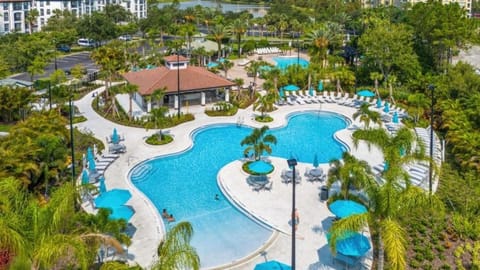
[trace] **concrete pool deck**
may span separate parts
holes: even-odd
[[[121,136],[126,136],[124,143],[127,147],[127,153],[121,155],[105,172],[107,189],[122,188],[131,190],[133,196],[127,203],[137,211],[130,221],[136,230],[132,239],[132,244],[128,249],[128,261],[147,267],[154,261],[158,244],[164,233],[163,222],[155,208],[148,199],[128,181],[128,173],[137,163],[161,155],[179,152],[189,147],[192,143],[190,135],[193,130],[212,124],[227,123],[240,124],[258,128],[264,125],[255,121],[254,117],[257,112],[253,112],[251,107],[238,111],[237,115],[230,117],[209,117],[203,113],[205,107],[197,106],[189,106],[188,111],[195,115],[195,120],[166,130],[174,136],[174,142],[163,146],[151,146],[144,143],[144,139],[156,131],[122,126],[107,120],[95,113],[91,107],[93,97],[87,95],[75,103],[81,114],[89,120],[75,125],[81,130],[90,131],[107,145],[105,139],[116,128]],[[291,186],[281,183],[279,175],[281,170],[287,167],[284,159],[271,158],[276,168],[271,177],[274,182],[272,191],[252,191],[245,182],[246,176],[238,168],[240,161],[234,161],[220,172],[218,181],[227,191],[226,195],[236,203],[241,202],[244,210],[261,219],[278,231],[267,246],[243,260],[241,264],[220,268],[244,270],[253,269],[255,265],[268,259],[281,261],[290,265],[291,249],[291,228],[288,223],[291,213]],[[298,230],[300,237],[297,242],[297,257],[296,264],[299,269],[343,269],[344,265],[333,262],[324,233],[330,225],[333,216],[328,210],[325,202],[320,201],[318,196],[320,183],[310,183],[303,180],[297,187],[297,208],[299,209],[301,221]],[[268,124],[271,128],[285,125],[287,116],[294,112],[323,110],[338,113],[350,118],[357,109],[332,103],[325,104],[285,105],[270,114],[275,120]],[[351,136],[353,130],[345,129],[335,133],[336,137],[349,147],[352,154],[369,162],[372,166],[383,162],[382,153],[377,149],[373,148],[369,150],[365,143],[360,143],[359,148],[353,148]],[[366,256],[365,265],[367,269],[371,263],[372,250]],[[307,164],[299,164],[297,168],[303,177]],[[320,164],[326,170],[329,164]],[[103,87],[95,91],[101,92]],[[356,126],[362,126],[357,121]]]

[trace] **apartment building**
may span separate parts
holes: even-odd
[[[373,7],[381,5],[392,5],[399,6],[403,5],[407,3],[414,4],[423,2],[427,2],[427,0],[362,0],[362,7],[366,8]],[[453,3],[457,3],[463,8],[467,11],[468,16],[471,16],[472,6],[472,0],[442,0],[442,3],[445,4]]]
[[[116,4],[121,6],[132,13],[136,18],[145,18],[147,15],[147,0],[64,0],[53,0],[49,1],[41,0],[0,0],[0,34],[12,32],[22,32],[26,33],[30,32],[30,28],[29,24],[26,20],[29,11],[33,9],[37,9],[39,13],[36,24],[33,27],[32,32],[39,31],[47,22],[52,15],[54,10],[68,10],[80,17],[80,16],[97,11],[102,11],[108,4]]]

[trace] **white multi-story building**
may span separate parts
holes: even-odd
[[[37,31],[41,29],[52,15],[54,10],[68,10],[80,17],[85,14],[90,14],[96,11],[102,11],[106,5],[112,4],[116,4],[121,6],[132,13],[137,18],[145,18],[147,15],[147,0],[67,0],[63,1],[55,0],[50,1],[32,0],[28,1],[24,0],[0,0],[0,33],[19,32],[30,32],[30,26],[26,19],[29,11],[33,9],[37,9],[39,13],[37,21],[32,30]]]
[[[366,8],[379,6],[380,5],[392,5],[399,6],[403,5],[407,3],[414,4],[423,2],[427,2],[429,0],[362,0],[362,7]],[[458,3],[460,7],[464,8],[467,12],[468,16],[471,16],[472,6],[472,0],[442,0],[441,2],[444,4],[454,3]]]

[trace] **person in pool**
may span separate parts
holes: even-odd
[[[171,213],[167,218],[167,220],[169,223],[174,222],[175,222],[175,219]]]
[[[162,212],[162,217],[164,218],[168,218],[169,216],[169,215],[166,209],[163,209]]]

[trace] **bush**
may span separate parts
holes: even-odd
[[[152,145],[164,145],[169,143],[173,141],[173,137],[169,135],[156,133],[152,135],[146,139],[146,143]]]
[[[420,268],[421,264],[421,263],[415,260],[411,260],[409,263],[409,266],[414,269],[416,269]]]
[[[447,264],[444,264],[438,269],[443,270],[450,270],[451,268],[451,266]]]
[[[211,110],[205,110],[205,114],[209,116],[232,116],[236,114],[238,110],[238,108],[232,104],[231,103],[223,102],[219,102],[215,104],[214,105]]]
[[[262,116],[260,115],[261,116],[257,116],[256,115],[255,120],[259,122],[264,123],[272,122],[273,120],[273,118],[267,115]]]

